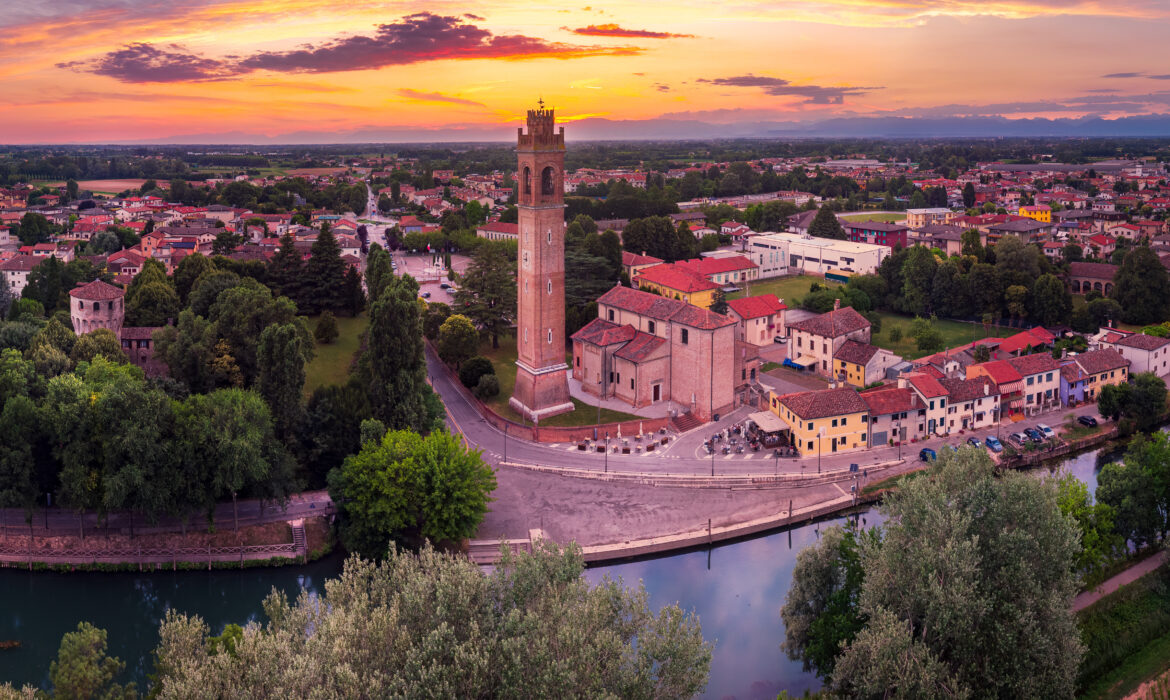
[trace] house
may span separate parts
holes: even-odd
[[[1131,362],[1115,349],[1099,349],[1088,351],[1074,357],[1074,362],[1084,374],[1087,380],[1082,401],[1095,401],[1101,389],[1105,386],[1122,384],[1128,381],[1129,369]]]
[[[1066,244],[1056,241],[1046,241],[1041,246],[1042,253],[1050,260],[1058,261],[1062,259],[1063,255],[1063,250]]]
[[[518,224],[494,222],[488,222],[479,226],[476,231],[477,237],[489,240],[518,240]]]
[[[823,376],[831,378],[833,374],[833,357],[846,341],[852,340],[867,344],[871,341],[871,323],[852,307],[844,307],[788,325],[789,345],[789,358],[794,363],[814,370]]]
[[[785,319],[786,305],[772,293],[749,297],[727,300],[728,316],[736,320],[735,339],[759,346],[770,345],[775,337],[782,337],[786,336]]]
[[[770,407],[790,428],[794,445],[802,457],[859,450],[868,448],[869,431],[867,422],[868,408],[865,402],[852,387],[794,393],[778,396],[772,393],[769,398]]]
[[[631,280],[635,288],[656,293],[668,298],[682,301],[708,310],[715,300],[715,292],[719,290],[720,285],[693,271],[676,263],[663,263],[640,271]]]
[[[746,225],[733,221],[728,221],[721,224],[720,231],[721,235],[729,236],[734,243],[743,243],[748,237],[756,235],[754,231]]]
[[[657,265],[662,264],[664,261],[653,256],[649,256],[644,253],[640,255],[626,251],[622,251],[622,265],[623,271],[631,281],[639,271]]]
[[[853,340],[846,340],[833,355],[833,373],[835,378],[859,389],[884,378],[886,370],[899,362],[903,359],[889,351],[867,343],[863,343]]]
[[[792,233],[799,235],[807,235],[809,228],[817,213],[817,210],[813,209],[792,215],[787,218],[787,230]]]
[[[872,447],[926,437],[924,430],[924,423],[918,420],[919,412],[925,410],[925,406],[916,392],[906,387],[888,386],[862,392],[859,395],[867,406],[869,417],[868,421],[869,443]]]
[[[675,265],[688,269],[705,277],[713,283],[724,286],[749,282],[758,279],[758,266],[747,257],[740,255],[730,255],[717,257],[704,257],[678,261]]]
[[[1159,376],[1163,376],[1170,372],[1170,339],[1147,335],[1140,333],[1135,333],[1114,339],[1101,339],[1100,346],[1105,349],[1114,349],[1130,362],[1129,372],[1134,373],[1153,372]]]
[[[890,247],[907,247],[907,235],[910,227],[900,224],[871,221],[863,222],[845,222],[844,228],[848,241],[865,243]]]
[[[1044,205],[1028,205],[1019,207],[1018,215],[1029,218],[1042,223],[1052,223],[1052,211],[1051,207]]]
[[[761,279],[792,274],[812,273],[822,275],[838,271],[866,274],[875,274],[882,261],[893,251],[888,246],[829,239],[791,233],[767,233],[751,237],[748,246],[749,258],[760,267],[759,275]]]
[[[598,299],[598,317],[572,336],[572,377],[586,393],[619,399],[636,407],[671,400],[705,422],[734,408],[739,385],[733,319],[680,301],[616,285]],[[755,366],[741,369],[745,376],[755,377]]]
[[[3,282],[13,296],[19,298],[28,282],[28,275],[42,260],[27,254],[20,254],[0,263],[0,273],[3,277]]]
[[[920,209],[909,209],[906,211],[907,217],[904,224],[911,229],[918,229],[931,224],[952,224],[958,213],[946,208],[922,208]]]
[[[938,380],[947,391],[949,402],[946,415],[947,432],[954,432],[958,430],[976,430],[990,427],[998,421],[1000,410],[1000,398],[995,383],[985,375],[971,379],[943,378]]]
[[[1024,410],[1029,413],[1037,413],[1059,405],[1059,363],[1047,352],[1033,354],[1010,358],[1006,360],[1020,375],[1023,379]]]
[[[1104,232],[1108,235],[1114,238],[1125,238],[1132,241],[1138,240],[1142,235],[1142,228],[1133,223],[1118,223],[1105,226]]]
[[[1009,415],[1023,411],[1024,405],[1024,385],[1023,378],[1017,370],[1005,360],[993,360],[988,362],[970,365],[966,370],[966,379],[972,379],[984,376],[988,378],[993,382],[1000,397],[1000,411]]]
[[[920,372],[903,375],[898,381],[898,386],[908,388],[915,392],[923,404],[923,408],[919,410],[918,419],[921,424],[919,431],[928,434],[942,435],[948,432],[946,419],[949,395],[947,389],[941,383],[941,379],[929,373]]]
[[[959,226],[940,224],[929,224],[917,229],[918,239],[926,246],[940,248],[947,256],[960,255],[962,251],[962,234],[967,230]],[[985,236],[981,236],[981,244],[985,240]]]
[[[1085,402],[1088,385],[1088,376],[1074,360],[1070,359],[1061,363],[1060,370],[1060,401],[1063,406],[1073,406]]]
[[[992,225],[988,227],[988,241],[993,244],[997,242],[1005,235],[1014,235],[1025,244],[1040,242],[1054,230],[1053,224],[1029,219],[1022,219]]]
[[[1069,263],[1068,282],[1071,292],[1075,294],[1082,294],[1095,290],[1106,296],[1111,295],[1113,290],[1113,280],[1118,269],[1117,265],[1106,263],[1080,262]]]
[[[1101,234],[1097,234],[1088,238],[1088,249],[1085,253],[1090,253],[1096,257],[1105,259],[1109,259],[1116,250],[1116,246],[1115,239],[1109,236]]]

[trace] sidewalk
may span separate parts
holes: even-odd
[[[1080,611],[1090,606],[1104,597],[1133,582],[1163,565],[1170,554],[1166,549],[1131,567],[1100,584],[1092,590],[1083,591],[1075,597],[1073,604],[1073,611]]]
[[[616,398],[611,397],[600,400],[602,408],[647,418],[661,418],[669,416],[672,407],[676,408],[680,414],[684,412],[682,406],[669,401],[662,401],[643,407],[637,408],[626,402]],[[571,397],[580,401],[596,411],[598,401],[597,396],[585,392],[579,380],[570,377],[568,383]],[[608,394],[612,389],[612,384],[607,391]]]

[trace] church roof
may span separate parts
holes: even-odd
[[[100,280],[95,280],[91,282],[73,289],[69,292],[70,296],[81,299],[93,301],[111,300],[123,297],[125,293],[122,289],[106,283]]]

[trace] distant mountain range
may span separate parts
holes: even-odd
[[[1170,114],[1105,119],[1100,117],[1011,119],[1000,117],[845,117],[806,122],[761,121],[720,123],[672,118],[637,120],[616,120],[592,118],[566,123],[566,136],[571,140],[674,140],[730,138],[772,138],[776,139],[850,137],[920,138],[1003,137],[1170,137]],[[114,142],[122,144],[205,144],[240,145],[367,143],[488,142],[509,142],[514,139],[514,127],[483,125],[452,125],[438,128],[388,127],[339,132],[321,131],[304,131],[268,136],[241,131],[181,135],[167,138]]]

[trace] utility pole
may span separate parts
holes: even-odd
[[[609,444],[610,436],[607,430],[606,434],[605,459],[604,457],[605,467],[605,473],[608,474],[608,460]]]

